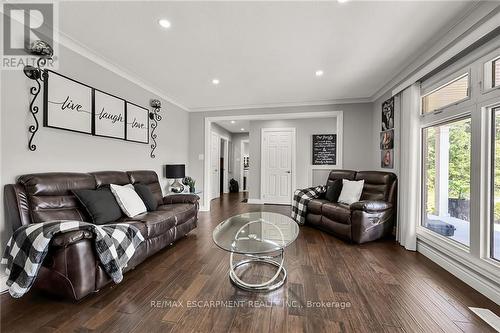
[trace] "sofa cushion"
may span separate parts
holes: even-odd
[[[356,171],[348,170],[332,170],[329,175],[327,182],[327,186],[332,184],[336,179],[343,179],[354,180],[356,173]]]
[[[42,173],[38,174],[29,174],[18,177],[18,183],[24,188],[29,206],[29,210],[32,223],[44,222],[54,220],[69,220],[88,221],[88,216],[80,203],[71,191],[82,189],[96,189],[96,181],[92,175],[84,173]]]
[[[312,199],[308,204],[307,209],[307,213],[321,215],[322,209],[322,207],[324,203],[328,203],[329,201],[325,199]]]
[[[153,211],[157,210],[158,205],[158,201],[155,199],[151,190],[147,185],[141,184],[135,184],[134,187],[135,190],[144,203],[148,211]]]
[[[116,221],[122,217],[122,212],[110,189],[106,188],[102,188],[97,190],[72,190],[73,193],[85,208],[93,223],[96,224],[103,224]]]
[[[147,227],[145,223],[141,221],[123,221],[121,222],[125,222],[137,228],[141,234],[146,240],[148,233]]]
[[[340,223],[347,224],[351,224],[351,212],[349,206],[344,204],[338,203],[328,203],[323,203],[322,210],[322,215],[333,221]]]
[[[196,209],[195,205],[189,204],[173,204],[169,205],[165,205],[159,206],[157,211],[149,212],[137,215],[131,218],[123,219],[128,222],[133,221],[144,223],[146,230],[145,238],[149,239],[164,234],[177,225],[183,224],[196,215]]]
[[[161,187],[156,172],[152,171],[144,170],[140,170],[138,171],[128,171],[127,174],[131,184],[140,184],[147,185],[150,189],[154,197],[160,206],[163,202],[163,196]]]
[[[176,225],[182,224],[188,221],[196,215],[196,205],[192,204],[184,203],[177,203],[179,204],[174,204],[162,205],[158,207],[158,211],[161,211],[170,214],[177,216],[177,221]]]
[[[342,189],[339,197],[338,202],[350,205],[355,202],[359,201],[363,190],[364,184],[364,180],[352,181],[344,179]]]
[[[132,217],[147,211],[147,209],[143,201],[135,191],[133,185],[129,184],[121,186],[120,185],[110,184],[111,191],[115,197],[117,202],[121,209],[127,216]]]
[[[395,174],[386,172],[368,171],[361,171],[356,174],[355,180],[364,180],[364,188],[360,200],[371,200],[392,201],[394,196],[395,185],[397,178]]]
[[[174,227],[176,223],[174,215],[167,212],[157,211],[152,212],[148,212],[137,215],[131,218],[127,218],[123,221],[130,222],[134,222],[143,223],[146,229],[145,236],[148,239],[165,233],[169,230]]]
[[[120,171],[100,171],[96,172],[92,172],[90,173],[94,178],[98,188],[106,185],[113,184],[124,185],[130,183],[129,177],[126,172]]]
[[[325,196],[326,199],[331,202],[337,202],[342,190],[343,183],[343,179],[335,179],[328,185],[327,186],[327,190]]]

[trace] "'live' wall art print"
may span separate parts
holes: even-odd
[[[49,75],[45,78],[44,91],[45,100],[44,117],[44,126],[84,133],[92,134],[92,88],[88,86],[49,70]]]

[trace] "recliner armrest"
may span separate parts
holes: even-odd
[[[172,194],[174,195],[169,195],[164,197],[163,200],[163,204],[168,205],[168,204],[183,203],[188,203],[195,204],[199,201],[200,197],[198,195],[194,194]]]
[[[350,205],[350,209],[353,210],[359,210],[369,212],[373,212],[384,211],[393,207],[391,203],[383,201],[367,200],[363,200],[354,203]]]
[[[93,235],[91,231],[87,230],[76,230],[74,231],[66,232],[58,234],[53,237],[51,245],[58,247],[65,247],[71,244],[73,244],[83,239],[92,239]]]

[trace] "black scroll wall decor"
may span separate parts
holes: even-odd
[[[35,67],[30,65],[26,65],[23,70],[24,74],[31,80],[35,81],[36,85],[30,88],[30,93],[32,96],[29,106],[29,110],[34,120],[34,124],[28,127],[29,135],[28,147],[30,151],[34,151],[38,148],[33,142],[35,135],[39,128],[39,123],[37,116],[40,108],[36,105],[36,101],[41,89],[41,84],[47,77],[47,73],[43,69],[48,61],[52,61],[53,51],[52,47],[48,43],[38,40],[31,43],[29,51],[32,55],[39,56]]]
[[[157,147],[157,143],[156,141],[157,135],[155,131],[158,125],[158,122],[162,120],[162,118],[160,114],[161,108],[161,101],[157,99],[152,99],[150,102],[150,106],[154,109],[150,112],[149,116],[152,121],[151,126],[151,138],[152,140],[150,157],[155,159],[155,155],[154,152]]]

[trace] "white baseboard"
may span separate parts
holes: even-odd
[[[490,280],[458,262],[436,250],[431,246],[420,241],[417,242],[417,251],[425,256],[476,290],[491,300],[500,305],[500,288]]]
[[[262,204],[264,203],[262,199],[248,199],[248,204]]]
[[[489,310],[482,308],[470,307],[468,308],[484,321],[498,332],[500,332],[500,318],[496,314]]]
[[[208,212],[210,211],[210,207],[200,206],[199,211]]]

